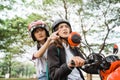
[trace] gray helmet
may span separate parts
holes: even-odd
[[[72,32],[71,25],[67,20],[61,19],[59,19],[55,21],[52,26],[52,32],[56,31],[56,26],[57,28],[60,23],[64,23],[68,24]]]

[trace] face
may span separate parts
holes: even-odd
[[[67,38],[69,36],[70,32],[70,26],[65,23],[62,23],[58,25],[58,30],[60,30],[58,34],[60,37]]]
[[[47,36],[46,35],[46,31],[45,30],[41,28],[37,28],[34,32],[34,35],[38,42],[39,41],[44,41]]]

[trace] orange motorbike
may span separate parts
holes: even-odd
[[[88,56],[86,59],[85,65],[81,67],[83,68],[81,69],[85,69],[87,68],[89,70],[93,70],[93,72],[89,74],[99,74],[99,75],[101,79],[102,80],[120,80],[120,60],[118,56],[114,54],[117,54],[118,50],[118,47],[115,43],[113,50],[113,55],[110,55],[106,57],[102,54],[94,53],[92,53],[89,55]],[[69,44],[72,46],[78,46],[81,41],[81,37],[79,33],[75,32],[73,32],[69,35],[68,40]],[[74,62],[72,62],[70,63],[74,65]]]
[[[87,60],[84,66],[83,65],[84,70],[86,68],[94,69],[92,70],[96,72],[94,73],[90,73],[93,74],[99,74],[99,75],[101,79],[102,80],[120,80],[120,60],[118,56],[114,55],[110,55],[106,57],[102,56],[104,55],[102,54],[93,53],[91,54],[87,57]]]

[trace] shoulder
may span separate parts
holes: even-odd
[[[56,49],[58,47],[54,44],[51,44],[48,48],[48,50],[52,49]]]
[[[37,46],[34,46],[30,48],[26,51],[29,53],[33,53],[32,54],[37,51]]]
[[[56,45],[53,44],[49,46],[48,49],[48,55],[50,53],[55,54],[59,52],[61,52],[62,49],[61,48],[56,46]]]
[[[51,44],[48,48],[48,50],[52,49],[53,50],[59,50],[57,49],[62,50],[65,48],[55,45],[57,44]]]

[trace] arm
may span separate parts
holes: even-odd
[[[50,35],[50,38],[49,36],[47,40],[43,45],[33,56],[36,58],[42,57],[44,53],[50,44],[55,40],[59,38],[59,36],[57,36],[58,31],[55,32]]]
[[[83,56],[79,51],[77,47],[74,47],[70,50],[72,51],[74,55],[68,63],[68,65],[70,68],[73,67],[71,68],[76,67],[80,67],[84,65],[85,61]],[[71,63],[72,61],[72,65]]]
[[[48,67],[50,74],[50,78],[53,80],[66,80],[67,76],[70,74],[72,70],[68,68],[67,64],[62,60],[64,59],[65,61],[64,57],[65,53],[61,53],[62,52],[64,52],[62,50],[60,51],[60,55],[58,55],[58,53],[56,52],[58,52],[56,47],[53,45],[51,45],[48,50]]]
[[[44,44],[33,56],[36,58],[42,57],[44,53],[48,47],[50,43],[51,39],[49,37],[46,42]]]

